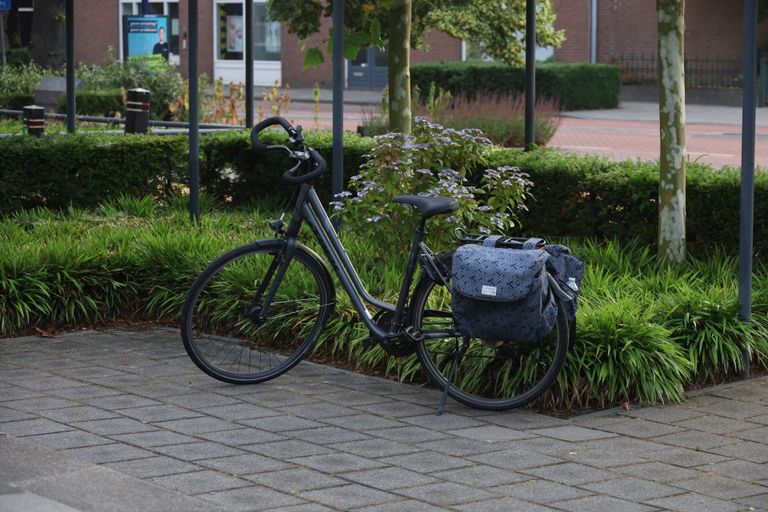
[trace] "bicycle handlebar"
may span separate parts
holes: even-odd
[[[312,180],[322,175],[326,168],[326,163],[324,159],[315,149],[308,148],[304,151],[294,151],[283,145],[265,145],[259,139],[259,135],[262,130],[272,126],[279,125],[289,134],[289,141],[293,144],[303,144],[304,140],[301,133],[301,127],[295,128],[285,119],[281,117],[271,117],[257,124],[251,131],[251,140],[254,150],[259,153],[277,150],[287,151],[291,157],[299,160],[298,164],[282,173],[282,180],[287,183],[296,185]],[[301,165],[308,160],[312,163],[313,169],[304,174],[299,174]]]

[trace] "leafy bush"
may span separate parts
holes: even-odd
[[[210,210],[202,227],[192,225],[185,210],[172,209],[150,198],[124,196],[90,211],[71,209],[60,213],[42,209],[21,212],[0,222],[0,336],[23,332],[31,327],[91,325],[117,318],[177,322],[185,293],[196,276],[210,260],[232,247],[271,235],[266,220],[276,213]],[[727,359],[746,344],[756,361],[767,362],[768,340],[764,326],[766,313],[755,310],[753,326],[744,326],[737,319],[732,299],[717,288],[722,285],[733,289],[736,261],[721,255],[691,261],[689,265],[672,269],[656,263],[647,248],[636,242],[631,244],[565,241],[589,262],[584,280],[575,352],[568,355],[565,368],[552,389],[537,404],[545,408],[571,408],[605,406],[624,401],[680,401],[686,386],[692,382],[715,382],[740,370],[740,358]],[[400,380],[423,380],[415,358],[389,359],[378,347],[366,349],[358,342],[368,335],[345,294],[338,294],[336,310],[315,351],[319,356],[357,367],[380,370]],[[372,258],[369,239],[342,232],[344,244],[371,292],[389,302],[395,299],[403,271],[397,250]],[[768,276],[763,265],[756,266],[756,295],[767,293]],[[695,295],[702,297],[711,305],[696,306]],[[668,304],[683,304],[674,312],[667,311]]]
[[[125,109],[124,98],[124,90],[118,89],[100,89],[96,90],[87,90],[77,91],[76,96],[76,110],[78,114],[95,116],[112,117],[118,116],[123,113]],[[65,96],[59,98],[59,112],[66,114],[67,100]]]
[[[30,60],[28,48],[11,48],[6,50],[7,52],[7,64],[11,66],[21,66],[30,64]]]
[[[0,66],[0,108],[20,109],[24,106],[29,105],[34,103],[34,92],[37,85],[44,76],[56,74],[33,63],[16,66]]]
[[[350,191],[344,192],[340,201],[334,203],[337,209],[343,211],[345,225],[354,232],[368,234],[380,250],[405,243],[411,238],[419,213],[411,207],[406,210],[392,202],[395,196],[405,194],[455,197],[462,207],[451,216],[441,216],[430,220],[430,233],[442,239],[458,225],[487,232],[492,231],[504,232],[516,224],[518,210],[523,208],[530,183],[524,175],[509,167],[501,167],[485,170],[478,186],[467,185],[468,175],[485,164],[485,154],[490,141],[482,137],[480,131],[471,129],[459,130],[450,129],[417,117],[412,135],[393,133],[378,137],[359,173],[350,178]]]
[[[458,129],[465,128],[475,128],[480,130],[495,143],[507,147],[523,147],[525,143],[525,111],[524,98],[521,94],[507,93],[492,93],[480,92],[472,98],[466,95],[460,96],[436,112],[435,120],[449,127]],[[539,96],[536,103],[535,112],[535,144],[543,146],[553,137],[559,123],[557,102]]]
[[[593,64],[539,63],[536,72],[536,85],[537,95],[557,99],[564,110],[577,110],[607,108],[614,108],[618,106],[620,83],[620,74],[617,66],[602,64]],[[471,97],[481,92],[506,93],[522,93],[525,89],[525,70],[498,63],[456,62],[438,62],[412,65],[411,70],[412,81],[425,96],[431,84],[449,91],[455,96],[464,95]]]

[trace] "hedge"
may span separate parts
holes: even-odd
[[[576,110],[614,108],[618,106],[620,86],[620,72],[618,67],[605,64],[592,64],[542,63],[537,65],[536,76],[536,89],[538,95],[559,99],[561,108],[565,110]],[[472,96],[479,92],[525,92],[525,70],[497,63],[453,62],[439,62],[435,63],[416,64],[411,67],[411,83],[426,95],[432,83],[456,95],[465,94]]]
[[[172,185],[183,186],[187,183],[187,138],[183,136],[135,136],[79,134],[75,135],[52,135],[40,139],[24,136],[0,138],[0,150],[4,163],[0,168],[0,214],[40,206],[60,209],[68,206],[89,207],[118,194],[167,194]],[[515,165],[532,177],[534,198],[528,202],[529,212],[520,212],[524,233],[548,236],[581,236],[603,238],[638,239],[647,244],[656,244],[658,168],[656,163],[627,161],[615,163],[599,157],[567,155],[551,150],[539,150],[528,153],[507,148],[491,154],[490,165]],[[250,151],[248,133],[231,131],[201,137],[200,162],[201,187],[210,195],[236,205],[262,199],[287,199],[294,189],[279,180],[279,174],[291,164],[280,154],[256,154]],[[740,183],[739,170],[733,167],[717,168],[692,162],[688,167],[687,190],[687,223],[688,241],[694,251],[720,245],[735,249],[738,245]],[[755,249],[768,254],[768,173],[759,169],[755,177]],[[372,139],[345,134],[344,179],[354,176],[373,143]],[[330,132],[307,133],[308,144],[318,149],[328,159],[329,171],[317,187],[324,199],[329,199],[332,162],[332,143]],[[282,136],[269,134],[269,142],[277,143]]]
[[[125,106],[123,102],[123,95],[120,89],[102,89],[98,90],[87,90],[77,91],[76,96],[76,109],[78,114],[85,115],[111,117],[118,113],[124,112]],[[58,101],[58,111],[61,113],[66,113],[67,107],[67,100],[66,96],[61,96]]]

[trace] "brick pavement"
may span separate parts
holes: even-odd
[[[768,378],[711,388],[690,398],[685,404],[592,414],[565,420],[526,411],[491,413],[449,403],[444,417],[433,416],[439,392],[304,362],[285,376],[258,386],[230,386],[211,379],[198,370],[185,355],[177,330],[160,329],[138,333],[125,331],[64,333],[51,339],[32,337],[0,340],[0,430],[9,436],[0,440],[0,510],[126,510],[133,509],[321,511],[329,510],[406,511],[652,511],[731,511],[768,510]],[[45,475],[36,474],[31,459],[38,460]]]

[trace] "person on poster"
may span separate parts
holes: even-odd
[[[158,30],[159,40],[153,47],[153,54],[157,55],[161,55],[164,60],[168,61],[169,57],[169,46],[165,39],[165,32],[164,27],[160,26]]]

